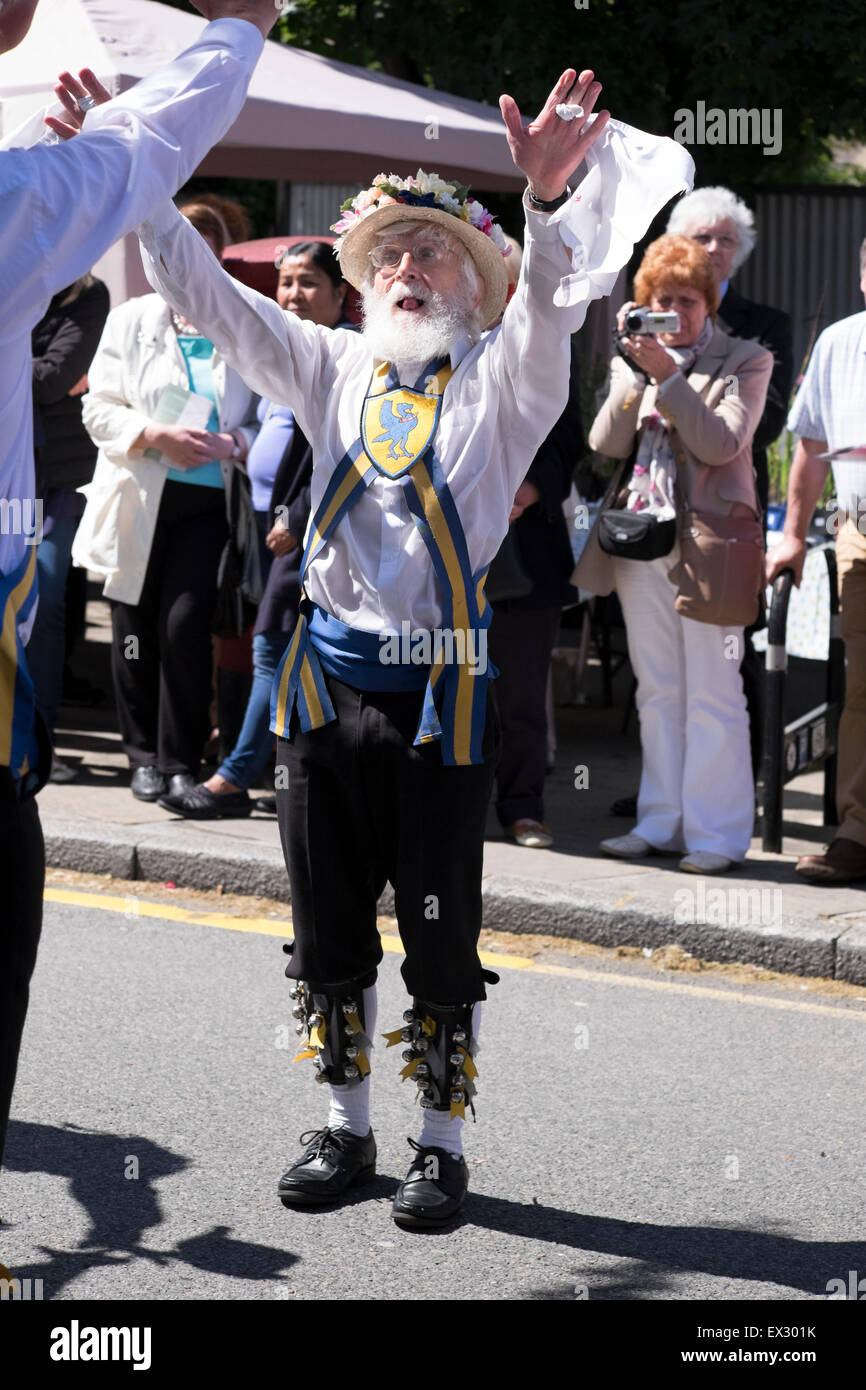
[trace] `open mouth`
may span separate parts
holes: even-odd
[[[412,296],[408,296],[396,301],[398,309],[408,312],[415,312],[423,307],[424,301]]]

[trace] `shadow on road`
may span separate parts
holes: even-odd
[[[575,1284],[587,1284],[590,1299],[639,1299],[665,1289],[668,1279],[676,1273],[701,1273],[723,1278],[773,1284],[815,1296],[826,1296],[828,1280],[848,1278],[848,1271],[866,1269],[866,1241],[805,1241],[781,1234],[737,1228],[661,1225],[578,1214],[540,1205],[527,1205],[471,1193],[465,1211],[466,1224],[638,1262],[631,1268],[603,1271],[575,1266]],[[544,1299],[575,1298],[574,1285],[567,1290],[528,1290],[514,1296]]]
[[[15,1275],[22,1279],[42,1279],[46,1296],[51,1300],[76,1277],[97,1268],[131,1263],[137,1257],[165,1267],[175,1264],[235,1278],[272,1281],[298,1261],[296,1256],[281,1249],[230,1238],[230,1227],[216,1226],[163,1252],[141,1245],[146,1232],[162,1223],[163,1217],[156,1181],[188,1168],[189,1160],[141,1136],[124,1136],[83,1130],[74,1125],[54,1126],[13,1121],[10,1125],[4,1167],[10,1171],[43,1173],[68,1179],[71,1193],[86,1211],[91,1225],[76,1249],[65,1250],[39,1246],[47,1261],[25,1267],[16,1263]],[[136,1171],[137,1177],[124,1175]]]

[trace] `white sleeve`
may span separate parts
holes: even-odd
[[[586,175],[564,205],[550,215],[533,210],[525,193],[526,240],[519,284],[505,314],[489,365],[509,387],[500,398],[508,429],[540,444],[559,417],[567,401],[570,366],[569,336],[582,328],[590,302],[611,294],[618,275],[654,217],[674,195],[691,186],[695,166],[686,149],[667,137],[657,137],[612,120],[588,155]]]
[[[144,267],[149,283],[163,299],[184,315],[213,342],[221,357],[238,373],[252,390],[273,402],[293,408],[303,433],[312,441],[320,432],[338,361],[347,353],[361,350],[353,334],[323,328],[280,309],[275,301],[239,282],[224,270],[204,241],[171,203],[166,204],[138,229]]]
[[[0,152],[0,296],[5,323],[29,328],[49,297],[85,273],[119,237],[136,227],[150,211],[186,181],[209,150],[233,124],[244,103],[248,85],[264,44],[260,31],[246,20],[224,19],[207,25],[198,43],[127,92],[88,113],[84,131],[68,143]]]

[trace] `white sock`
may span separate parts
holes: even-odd
[[[341,1128],[363,1138],[370,1132],[370,1097],[371,1077],[369,1073],[360,1084],[354,1086],[342,1085],[330,1085],[330,1103],[327,1126],[331,1131]],[[363,990],[365,1029],[367,1036],[373,1039],[377,1015],[377,993],[374,985]]]
[[[460,1116],[452,1118],[449,1112],[426,1108],[423,1112],[423,1122],[419,1142],[423,1148],[436,1147],[443,1149],[455,1158],[459,1158],[463,1152],[462,1132],[464,1121]],[[471,1031],[473,1043],[477,1043],[480,1022],[481,1002],[473,1006]]]

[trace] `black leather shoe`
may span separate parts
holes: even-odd
[[[264,795],[255,799],[252,806],[259,812],[272,815],[276,815],[276,796]]]
[[[423,1148],[410,1138],[409,1143],[417,1152],[406,1178],[399,1186],[394,1202],[392,1212],[395,1222],[402,1227],[430,1229],[447,1225],[458,1213],[462,1207],[468,1190],[468,1171],[463,1157],[456,1159],[439,1147]]]
[[[133,796],[143,801],[154,802],[167,791],[167,781],[164,775],[153,765],[138,766],[132,774],[131,789]]]
[[[637,815],[637,794],[620,798],[613,803],[610,808],[610,814],[621,817],[635,819]]]
[[[318,1131],[309,1131],[301,1135],[300,1142],[308,1145],[301,1156],[279,1180],[278,1194],[285,1206],[317,1206],[332,1202],[351,1186],[370,1182],[375,1178],[376,1146],[372,1130],[362,1138],[343,1129],[331,1130],[326,1128]]]
[[[187,818],[200,819],[211,819],[245,817],[251,814],[253,804],[246,791],[221,794],[213,792],[203,784],[193,785],[177,792],[172,789],[166,796],[160,798],[159,805],[163,808]]]
[[[182,795],[190,791],[196,787],[196,781],[194,776],[187,772],[170,775],[168,779],[168,788],[167,795],[175,797]]]

